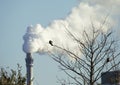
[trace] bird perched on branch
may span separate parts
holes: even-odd
[[[106,63],[110,62],[114,59],[107,58],[106,61]]]
[[[49,43],[52,47],[53,45],[53,41],[49,40]]]
[[[106,60],[107,63],[111,61],[110,60],[108,57]]]

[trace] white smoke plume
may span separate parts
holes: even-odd
[[[68,34],[66,29],[67,29],[71,32],[77,37],[80,37],[82,40],[82,35],[84,30],[86,30],[89,34],[90,32],[91,23],[94,23],[94,26],[96,26],[96,29],[100,29],[99,28],[107,15],[108,15],[108,16],[106,23],[102,29],[105,31],[107,31],[114,23],[114,19],[111,14],[110,16],[109,14],[109,8],[107,11],[107,9],[112,3],[114,1],[115,8],[116,7],[120,6],[120,4],[117,2],[120,2],[119,0],[98,0],[93,0],[93,2],[89,2],[91,1],[87,0],[83,2],[80,2],[80,4],[72,9],[71,12],[65,19],[55,20],[48,26],[45,28],[40,24],[36,24],[35,26],[31,26],[33,25],[27,27],[27,30],[24,36],[23,35],[24,42],[23,47],[23,51],[26,53],[46,53],[50,51],[54,51],[55,49],[51,46],[49,44],[49,40],[51,40],[54,42],[52,43],[61,47],[67,48],[71,50],[76,51],[77,49],[77,43],[72,40]],[[109,2],[107,3],[106,1],[107,1]],[[118,12],[117,9],[116,12]]]
[[[87,2],[93,5],[95,4],[99,5],[103,7],[107,10],[111,11],[111,13],[115,14],[117,14],[115,13],[120,14],[120,9],[119,11],[120,4],[120,0],[84,0]]]

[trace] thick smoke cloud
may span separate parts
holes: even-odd
[[[120,4],[120,0],[86,0],[87,2],[93,5],[95,4],[99,5],[103,7],[107,10],[111,11],[113,14],[119,13],[120,15],[120,9],[119,11]]]
[[[28,26],[25,35],[23,36],[24,42],[23,47],[23,51],[26,53],[35,53],[37,52],[43,54],[41,53],[46,53],[50,51],[55,51],[56,49],[49,45],[49,40],[51,40],[54,42],[52,43],[61,47],[67,48],[76,52],[79,48],[76,47],[78,47],[76,41],[75,43],[69,35],[66,29],[67,29],[73,34],[77,37],[81,37],[79,38],[82,39],[82,35],[84,30],[85,30],[89,33],[91,33],[91,24],[93,23],[96,28],[96,30],[100,28],[101,24],[104,22],[105,18],[108,15],[108,17],[106,20],[106,23],[105,23],[103,28],[101,29],[105,32],[112,26],[113,26],[115,22],[114,23],[114,19],[111,14],[110,16],[108,11],[106,11],[106,10],[109,4],[111,5],[113,1],[113,0],[98,0],[94,0],[94,2],[89,2],[91,1],[87,0],[83,2],[80,2],[80,4],[72,9],[70,14],[64,19],[58,20],[54,20],[50,25],[45,28],[42,25],[38,24],[34,26]],[[118,0],[114,0],[114,5],[115,4],[119,6]],[[106,2],[104,3],[102,3],[102,1]],[[107,3],[106,1],[107,1],[109,2]]]

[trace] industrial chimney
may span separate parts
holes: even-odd
[[[27,53],[26,55],[26,59],[24,60],[26,60],[26,64],[27,76],[27,85],[33,85],[33,79],[32,81],[33,77],[33,59],[31,53]]]

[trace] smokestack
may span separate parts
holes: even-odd
[[[33,85],[33,79],[32,81],[33,77],[33,59],[31,53],[27,53],[26,55],[26,59],[24,60],[26,60],[26,64],[27,76],[27,85]]]

